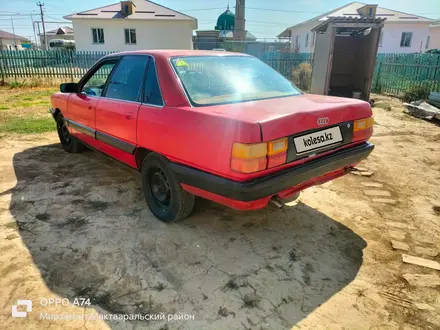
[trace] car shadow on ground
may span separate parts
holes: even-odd
[[[18,183],[12,191],[10,211],[18,225],[21,236],[48,287],[63,298],[87,297],[110,313],[193,313],[196,321],[177,321],[171,328],[263,328],[270,327],[279,329],[293,326],[353,280],[362,264],[362,251],[366,244],[364,240],[342,224],[300,202],[296,206],[279,209],[273,207],[251,212],[239,212],[199,198],[194,214],[181,223],[165,224],[153,218],[142,196],[137,173],[95,152],[87,151],[81,154],[68,154],[57,144],[27,149],[14,155],[13,164]],[[149,328],[158,328],[164,324],[150,322]]]

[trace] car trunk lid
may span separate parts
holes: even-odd
[[[215,112],[224,115],[232,116],[245,121],[257,122],[261,125],[262,141],[269,141],[297,134],[303,132],[329,128],[341,123],[372,116],[371,108],[368,102],[353,99],[307,94],[303,95],[277,98],[255,101],[215,106]]]

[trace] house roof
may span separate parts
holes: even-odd
[[[382,25],[386,20],[386,18],[361,17],[356,17],[348,16],[350,17],[343,16],[339,16],[337,17],[329,17],[327,20],[323,21],[312,29],[312,31],[325,31],[326,28],[329,23],[333,23],[337,24],[340,23],[345,24],[349,23],[358,24],[362,23],[367,24],[371,27],[378,25]]]
[[[287,33],[288,29],[289,30],[306,24],[313,23],[317,25],[331,17],[361,17],[357,11],[359,9],[369,4],[366,3],[358,2],[351,2],[351,3],[320,15],[308,20],[292,26],[283,31],[278,37],[285,37],[289,33],[289,37],[291,32]],[[420,22],[433,23],[435,20],[425,17],[406,13],[385,8],[378,6],[376,10],[376,18],[386,18],[386,22],[400,22],[404,23],[409,22]]]
[[[29,42],[30,40],[27,38],[17,35],[15,35],[6,31],[0,30],[0,39],[16,39],[16,40]]]
[[[67,26],[63,27],[55,29],[48,31],[46,31],[46,35],[48,36],[57,35],[73,35],[74,33],[73,29],[70,27]],[[43,34],[44,33],[39,34],[42,36]]]
[[[130,19],[161,20],[186,20],[197,21],[197,19],[166,7],[147,0],[131,0],[135,6],[135,11],[133,14],[126,16],[121,13],[121,4],[120,2],[82,12],[75,13],[64,17],[66,19]]]

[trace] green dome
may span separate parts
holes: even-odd
[[[227,10],[218,17],[217,24],[215,27],[215,30],[234,30],[235,22],[235,15],[230,11],[228,6]]]

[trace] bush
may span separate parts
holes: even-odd
[[[22,88],[27,86],[27,84],[25,80],[21,81],[23,82],[17,81],[13,81],[9,83],[9,87],[12,89],[18,88]]]
[[[310,90],[311,84],[312,72],[312,68],[310,64],[305,62],[303,63],[302,63],[297,67],[292,70],[292,80],[294,84],[298,86],[301,90],[306,90],[306,91]]]
[[[407,91],[406,91],[403,97],[403,101],[408,103],[414,101],[423,100],[427,99],[430,93],[430,89],[428,87],[424,86],[413,86]]]

